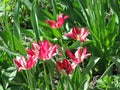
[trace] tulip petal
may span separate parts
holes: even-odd
[[[75,57],[70,50],[67,49],[66,52],[67,56],[73,60],[75,60]]]
[[[57,61],[56,62],[56,68],[61,74],[62,72],[63,71],[67,72],[65,73],[68,74],[72,73],[73,69],[72,66],[68,60],[64,59],[64,60],[61,61],[63,62]]]
[[[56,28],[56,22],[52,20],[45,20],[45,23],[50,24],[48,25],[52,28]]]

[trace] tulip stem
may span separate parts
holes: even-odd
[[[26,78],[26,77],[23,71],[22,72],[21,71],[22,75],[26,82],[28,81]]]
[[[48,69],[49,71],[49,75],[51,88],[53,90],[53,86],[52,75],[53,72],[50,66],[51,62],[50,65],[48,62],[47,64],[47,68],[50,68]]]
[[[44,74],[44,78],[46,86],[46,90],[50,90],[48,80],[46,69],[45,62],[43,61]]]
[[[61,45],[63,48],[62,47],[64,58],[66,57],[65,53],[65,49],[63,39],[61,30],[60,29],[58,30],[60,34],[60,39]]]
[[[106,75],[114,64],[114,62],[111,64],[110,65],[105,71],[100,78],[101,79]]]
[[[27,71],[26,72],[28,83],[30,90],[35,90],[34,82],[33,81],[33,77],[31,77],[31,72],[29,70]]]

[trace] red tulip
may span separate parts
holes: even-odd
[[[85,46],[84,50],[82,47],[79,47],[77,51],[76,51],[74,56],[70,50],[66,50],[66,53],[68,57],[72,59],[72,67],[74,68],[86,58],[90,55],[92,55],[88,53],[87,55],[87,48]]]
[[[54,57],[56,50],[57,52],[57,45],[53,45],[52,43],[47,40],[43,41],[39,41],[37,45],[37,43],[32,43],[32,49],[31,51],[28,47],[26,50],[28,55],[30,55],[38,57],[38,59],[47,60],[51,59],[52,57],[53,55]]]
[[[39,54],[39,59],[46,60],[48,60],[52,58],[52,56],[54,56],[57,49],[57,45],[53,45],[52,43],[46,40],[45,41],[41,42],[43,41],[39,41],[38,43],[40,47]]]
[[[73,69],[72,66],[68,60],[64,59],[62,62],[58,61],[56,61],[56,68],[60,73],[64,73],[63,72],[67,74],[68,74],[72,73]]]
[[[89,33],[86,29],[87,28],[81,28],[79,29],[75,27],[73,27],[71,31],[68,33],[64,35],[67,36],[75,40],[78,40],[82,42],[83,44],[86,40],[86,38]]]
[[[27,47],[26,50],[28,56],[33,56],[38,58],[39,54],[40,46],[36,43],[33,42],[32,45],[32,50]]]
[[[60,14],[57,19],[57,21],[49,20],[45,20],[46,23],[49,24],[50,27],[53,28],[57,29],[61,27],[63,24],[65,19],[66,19],[70,16],[65,15],[67,16],[63,16],[63,14]]]
[[[37,60],[37,58],[30,56],[29,56],[27,61],[26,62],[25,57],[21,56],[23,57],[18,57],[13,60],[14,62],[14,63],[18,69],[18,71],[31,69],[33,67]]]
[[[30,69],[34,66],[38,59],[36,56],[32,56],[28,55],[28,59],[26,64],[26,68],[29,69]]]

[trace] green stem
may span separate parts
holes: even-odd
[[[21,73],[26,82],[28,81],[26,77],[24,72],[22,70]]]
[[[100,78],[101,79],[106,75],[114,64],[114,61],[105,71]]]
[[[59,28],[58,32],[60,33],[60,41],[61,45],[63,48],[62,47],[64,59],[66,57],[65,53],[65,49],[63,39],[61,30]]]
[[[35,84],[34,86],[35,82],[33,82],[33,78],[30,71],[29,70],[27,71],[26,72],[28,83],[30,90],[35,90]]]
[[[51,89],[53,90],[53,84],[52,80],[52,76],[49,72],[50,81],[51,85]],[[50,69],[50,71],[51,71],[51,70]]]
[[[45,62],[43,62],[44,74],[44,78],[46,86],[46,90],[50,90],[48,80],[46,69]]]
[[[51,90],[55,90],[53,88],[53,81],[51,80],[53,80],[52,76],[54,72],[51,66],[51,63],[47,63],[47,67],[49,71],[49,76],[50,80]]]

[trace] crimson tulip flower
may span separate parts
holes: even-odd
[[[53,55],[54,57],[56,50],[57,52],[57,44],[53,45],[52,43],[47,40],[43,41],[44,42],[40,41],[38,43],[40,47],[39,54],[39,58],[43,60],[48,60],[52,58]]]
[[[59,15],[56,21],[50,20],[45,20],[46,23],[49,24],[50,27],[53,28],[57,29],[61,27],[63,25],[65,18],[66,20],[69,16],[68,15],[64,16],[62,15],[64,14],[59,14]]]
[[[34,66],[37,61],[37,58],[35,57],[33,57],[29,55],[27,62],[24,56],[18,57],[13,60],[14,63],[18,69],[18,72],[22,70],[26,70],[30,69]]]
[[[39,54],[39,51],[40,47],[37,43],[33,42],[32,45],[32,50],[27,47],[26,50],[28,56],[34,56],[38,58]]]
[[[85,46],[84,50],[82,47],[79,47],[77,51],[76,51],[74,56],[70,50],[66,50],[66,53],[68,57],[72,59],[72,67],[74,68],[86,58],[90,55],[92,55],[88,53],[87,55],[87,48]]]
[[[32,49],[31,51],[28,47],[26,50],[28,55],[30,55],[38,57],[38,59],[47,60],[51,59],[52,57],[53,55],[54,57],[56,50],[57,52],[57,45],[56,44],[54,45],[50,42],[47,40],[43,41],[39,41],[37,45],[37,43],[32,43]]]
[[[72,73],[73,69],[72,66],[68,60],[64,59],[64,60],[61,61],[63,62],[57,61],[56,62],[56,69],[61,73],[69,74]]]
[[[67,36],[75,40],[81,41],[83,44],[86,40],[86,38],[89,33],[86,29],[87,28],[82,28],[78,29],[77,27],[73,27],[71,31],[68,33],[64,35]]]

